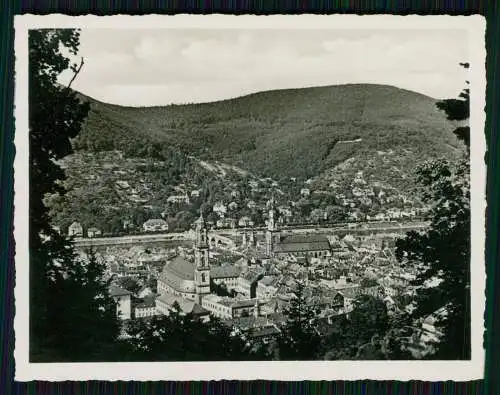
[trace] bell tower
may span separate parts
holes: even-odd
[[[272,256],[275,245],[279,239],[279,232],[277,226],[275,214],[275,206],[274,197],[272,197],[269,203],[269,210],[267,227],[266,236],[266,256]]]
[[[209,255],[209,249],[207,231],[202,213],[200,217],[197,222],[196,229],[196,238],[194,247],[195,261],[194,282],[195,280],[196,296],[197,302],[200,303],[203,296],[210,293],[210,278]]]

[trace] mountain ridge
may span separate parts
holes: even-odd
[[[451,148],[460,146],[452,132],[453,126],[435,106],[436,100],[428,96],[391,86],[374,84],[345,84],[331,86],[275,90],[255,93],[217,102],[148,107],[125,107],[96,101],[85,96],[91,103],[91,112],[82,132],[76,143],[76,148],[99,151],[117,149],[131,156],[145,156],[147,150],[140,150],[140,144],[160,145],[155,149],[162,151],[166,147],[205,159],[221,161],[244,168],[251,163],[254,170],[264,176],[277,177],[281,172],[286,176],[308,177],[340,162],[360,149],[389,148],[393,145],[407,147],[420,148],[431,156],[448,155]],[[337,142],[343,140],[354,140],[360,138],[364,139],[357,149],[339,148]],[[311,155],[318,156],[311,160]]]

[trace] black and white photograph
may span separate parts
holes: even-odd
[[[484,118],[485,77],[484,20],[479,17],[310,16],[144,16],[82,17],[25,15],[16,18],[16,157],[15,161],[16,315],[16,380],[68,380],[333,379],[459,380],[482,378],[485,289],[485,156]]]

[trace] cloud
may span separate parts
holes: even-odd
[[[119,104],[136,105],[154,105],[218,100],[264,90],[359,82],[385,83],[417,91],[436,97],[456,96],[466,79],[457,62],[467,60],[465,34],[442,31],[418,31],[399,34],[389,31],[367,31],[359,32],[332,30],[291,31],[263,30],[256,31],[218,30],[116,30],[82,30],[80,54],[85,57],[86,64],[74,87],[101,100]]]

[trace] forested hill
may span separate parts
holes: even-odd
[[[334,86],[270,91],[212,103],[138,108],[107,104],[82,96],[91,102],[91,111],[83,130],[75,142],[76,150],[97,151],[121,150],[126,156],[156,156],[164,152],[181,152],[205,160],[215,160],[238,166],[260,175],[281,179],[287,177],[309,178],[333,168],[349,159],[365,161],[387,151],[397,156],[398,170],[404,174],[412,171],[416,160],[439,156],[451,157],[460,145],[453,133],[453,126],[435,106],[435,99],[413,92],[389,86],[364,84]]]

